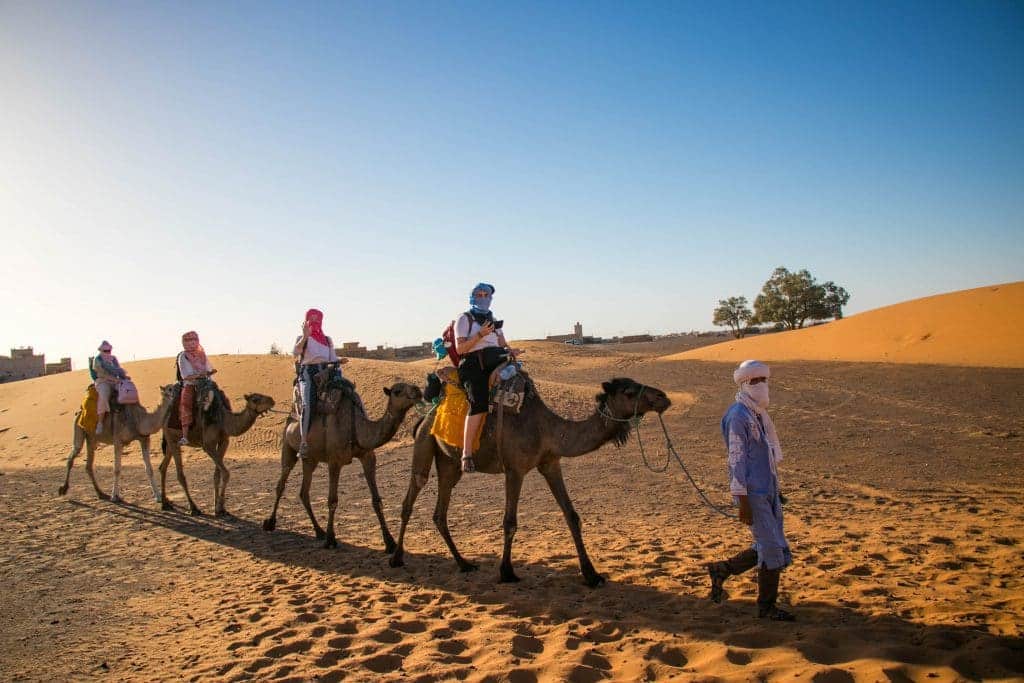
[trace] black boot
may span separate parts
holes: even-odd
[[[758,617],[776,621],[795,621],[795,616],[791,613],[776,607],[781,569],[775,569],[771,570],[761,565],[758,570]]]

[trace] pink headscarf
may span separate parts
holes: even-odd
[[[197,332],[193,331],[189,331],[182,335],[182,343],[186,357],[193,368],[197,371],[202,372],[207,369],[207,357],[203,348],[200,344]]]
[[[308,324],[309,333],[308,334],[309,337],[326,346],[329,346],[327,338],[322,329],[323,313],[317,309],[309,309],[306,313],[305,320]]]

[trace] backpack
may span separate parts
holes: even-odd
[[[456,336],[455,329],[458,320],[465,316],[470,317],[470,327],[474,321],[481,325],[489,321],[493,322],[493,315],[490,311],[485,315],[481,315],[475,314],[471,311],[466,311],[460,315],[458,319],[452,321],[444,330],[441,337],[442,343],[454,367],[458,368],[461,358],[455,346]]]

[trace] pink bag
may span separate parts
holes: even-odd
[[[121,404],[139,404],[139,399],[138,391],[135,384],[129,380],[122,380],[118,382],[117,401]]]

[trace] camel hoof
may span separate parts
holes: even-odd
[[[66,494],[68,490],[68,486],[66,485],[62,485],[58,490],[58,495],[62,496],[66,495]]]
[[[166,500],[161,502],[161,509],[165,511],[172,511],[175,509],[172,503]]]
[[[389,539],[385,539],[385,553],[390,555],[393,554],[397,547],[397,543],[391,538],[387,538]]]
[[[231,517],[230,513],[224,509],[222,509],[215,512],[215,517],[222,518]]]
[[[463,573],[467,573],[479,570],[479,566],[476,564],[468,562],[464,562],[459,565],[459,571]]]
[[[389,561],[389,566],[393,568],[402,567],[405,565],[404,560],[401,556],[393,555]]]
[[[264,531],[270,532],[275,530],[276,526],[276,518],[271,517],[263,521],[262,527]]]
[[[500,582],[505,583],[515,583],[520,582],[521,579],[515,574],[513,570],[509,569],[508,570],[502,569],[500,576]]]
[[[327,538],[323,544],[323,547],[326,549],[337,548],[338,544],[335,537],[332,536]]]
[[[318,540],[324,540],[326,537],[326,533],[323,529],[317,528],[314,530],[315,534],[315,538]]]
[[[109,495],[104,493],[97,493],[98,497],[100,500],[109,501],[111,499]]]
[[[594,573],[593,575],[585,576],[584,578],[586,583],[589,587],[594,588],[598,587],[606,583],[606,578],[600,574]]]
[[[123,499],[119,495],[115,496],[113,495],[109,497],[110,502],[117,504],[123,503]]]
[[[195,506],[190,506],[189,513],[192,516],[202,516],[203,514],[202,510]]]

